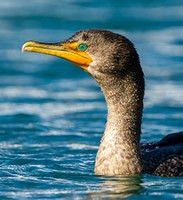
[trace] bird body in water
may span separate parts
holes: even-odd
[[[108,110],[107,121],[105,129],[96,158],[95,167],[95,174],[100,175],[127,175],[145,173],[163,176],[183,176],[183,132],[168,135],[159,142],[140,144],[141,127],[143,107],[144,87],[144,75],[142,70],[137,52],[132,43],[125,37],[119,34],[104,30],[90,29],[77,32],[70,38],[62,42],[50,44],[30,41],[26,42],[21,49],[24,51],[35,52],[57,56],[65,59],[78,66],[90,74],[97,82],[104,94]]]

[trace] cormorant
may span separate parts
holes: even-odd
[[[183,176],[183,132],[168,135],[159,142],[140,144],[141,125],[143,108],[144,86],[144,75],[140,63],[138,54],[131,41],[119,34],[104,30],[90,29],[77,32],[70,38],[62,42],[56,43],[43,43],[31,41],[26,42],[21,49],[24,51],[35,52],[57,56],[65,59],[78,66],[90,74],[97,82],[104,94],[108,110],[107,121],[105,129],[97,155],[95,165],[95,174],[100,175],[128,175],[141,173],[145,173],[162,176]]]

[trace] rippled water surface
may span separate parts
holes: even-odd
[[[65,39],[78,30],[88,28],[97,28],[108,29],[123,34],[131,39],[139,52],[143,69],[145,73],[146,81],[145,107],[143,120],[142,141],[152,141],[157,140],[171,132],[183,130],[183,68],[182,64],[183,58],[183,0],[138,1],[82,0],[38,0],[25,1],[21,0],[1,0],[0,5],[0,36],[1,40],[0,51],[0,199],[7,199],[121,199],[125,198],[134,199],[183,199],[183,193],[182,178],[164,178],[147,175],[127,177],[99,177],[94,175],[93,170],[95,157],[104,128],[106,115],[106,105],[102,94],[95,82],[89,75],[67,62],[55,57],[28,53],[21,55],[21,46],[25,40],[36,40],[46,42],[56,42]]]

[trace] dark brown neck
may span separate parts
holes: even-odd
[[[101,88],[104,94],[106,101],[108,109],[107,123],[104,134],[101,141],[101,144],[98,151],[95,166],[95,174],[111,175],[115,175],[119,174],[122,175],[140,173],[142,170],[141,158],[140,153],[140,143],[141,123],[143,107],[144,83],[143,74],[141,70],[138,74],[137,72],[129,74],[113,75],[107,75],[107,77],[103,77],[102,81],[97,81]]]

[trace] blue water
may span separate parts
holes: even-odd
[[[183,0],[170,0],[148,1],[144,0],[124,1],[103,0],[99,1],[83,0],[33,0],[29,1],[19,0],[0,0],[0,111],[0,199],[121,199],[125,198],[132,199],[183,199],[183,178],[165,178],[148,175],[125,177],[99,177],[94,175],[93,170],[95,157],[104,128],[106,115],[106,106],[103,96],[94,80],[87,74],[80,69],[61,59],[45,55],[26,53],[22,55],[21,46],[27,40],[34,40],[46,42],[58,42],[72,35],[77,30],[88,28],[97,28],[108,29],[123,34],[131,39],[139,52],[146,80],[145,106],[143,120],[142,141],[153,141],[161,138],[169,133],[183,130],[183,25]]]

